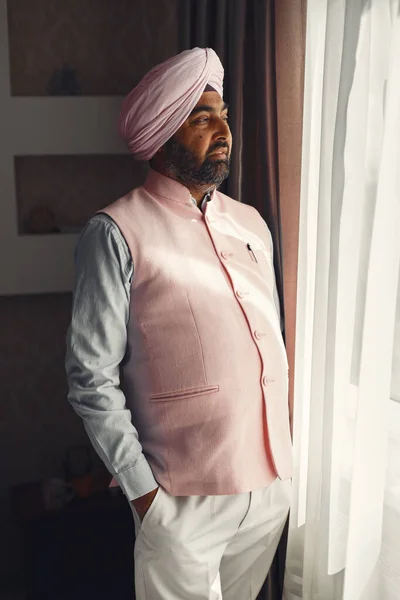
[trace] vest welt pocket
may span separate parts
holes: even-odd
[[[271,257],[269,251],[265,248],[261,246],[254,243],[247,243],[246,246],[247,259],[246,262],[248,263],[250,259],[254,266],[259,268],[263,265],[267,265],[271,268]]]
[[[156,394],[151,394],[149,397],[150,401],[153,402],[171,401],[188,399],[219,391],[219,385],[210,385],[208,386],[202,386],[193,388],[189,388],[168,392]]]
[[[257,263],[261,264],[265,263],[271,266],[271,259],[270,255],[267,250],[252,246],[253,256],[254,254],[257,262]]]

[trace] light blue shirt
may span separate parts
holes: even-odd
[[[115,477],[127,498],[133,500],[153,490],[158,486],[140,443],[137,430],[131,420],[131,412],[126,408],[125,397],[120,387],[120,364],[124,358],[127,345],[127,327],[130,305],[130,291],[134,268],[129,249],[116,223],[106,214],[97,214],[89,220],[79,239],[75,255],[75,280],[71,322],[67,336],[66,369],[69,387],[68,399],[76,412],[83,420],[84,427],[93,446],[109,471]],[[280,315],[279,301],[274,280],[274,297],[276,308]],[[210,196],[206,196],[200,206],[201,211]]]
[[[155,489],[158,484],[143,453],[136,428],[131,420],[131,414],[125,405],[125,397],[120,387],[120,364],[124,357],[127,344],[127,325],[129,316],[130,290],[134,267],[128,246],[115,222],[105,214],[98,214],[90,219],[80,236],[75,254],[75,280],[71,323],[67,334],[66,369],[69,387],[68,399],[76,412],[83,420],[84,427],[93,446],[109,471],[116,479],[128,499],[132,500]],[[201,211],[209,198],[208,194],[201,203]]]

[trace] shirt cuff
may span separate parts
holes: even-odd
[[[150,466],[143,453],[134,466],[119,473],[114,475],[115,478],[128,500],[131,501],[148,493],[158,487],[159,485],[154,477]]]

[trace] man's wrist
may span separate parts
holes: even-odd
[[[159,487],[146,494],[131,501],[131,505],[132,504],[140,519],[142,520],[149,509],[158,491]]]
[[[146,508],[152,501],[158,489],[158,487],[157,487],[146,494],[135,499],[131,501],[134,505],[136,507],[142,507]]]
[[[115,474],[115,478],[128,500],[130,501],[144,495],[158,486],[158,483],[154,476],[148,461],[142,453],[135,462],[133,466]]]

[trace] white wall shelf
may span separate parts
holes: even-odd
[[[117,133],[117,123],[122,97],[11,97],[9,62],[7,11],[7,0],[0,0],[0,117],[1,121],[0,144],[0,197],[1,207],[0,232],[0,295],[71,291],[73,283],[73,254],[79,234],[18,235],[18,226],[14,161],[16,155],[119,154],[127,152]]]

